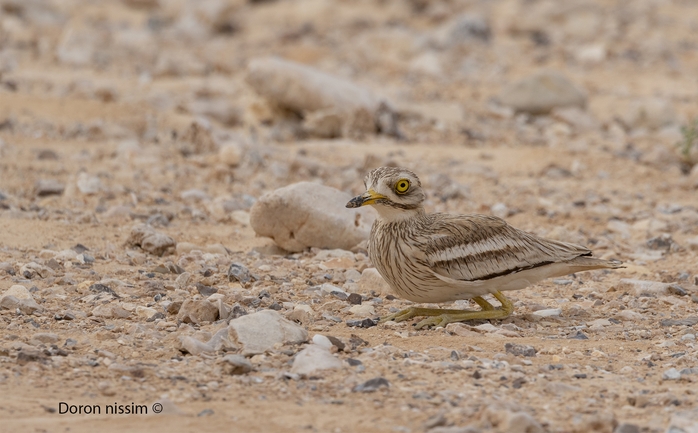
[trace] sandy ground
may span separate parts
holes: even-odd
[[[675,151],[682,127],[698,114],[698,4],[684,1],[572,1],[437,1],[293,1],[229,2],[141,1],[0,2],[0,294],[15,285],[25,285],[41,308],[31,314],[0,308],[0,431],[211,431],[568,432],[606,431],[679,432],[697,428],[698,332],[698,173]],[[249,223],[249,206],[264,193],[301,180],[317,181],[354,195],[363,191],[362,178],[369,169],[389,163],[409,167],[420,176],[428,194],[428,211],[496,214],[520,229],[589,246],[598,257],[623,259],[627,268],[609,272],[596,271],[544,282],[510,295],[517,309],[509,319],[415,331],[414,321],[363,328],[348,327],[349,304],[319,296],[309,288],[325,281],[353,292],[358,285],[347,276],[372,265],[359,248],[344,268],[328,269],[316,248],[293,254],[279,250],[270,239],[256,236]],[[153,271],[167,263],[178,264],[202,284],[216,288],[251,313],[277,301],[282,315],[290,316],[295,305],[310,305],[312,314],[291,316],[310,333],[335,336],[348,346],[336,354],[344,366],[306,379],[287,374],[301,346],[288,345],[251,358],[252,372],[232,376],[220,367],[221,352],[192,356],[181,349],[180,335],[210,336],[227,323],[181,324],[161,303],[201,297],[194,286],[172,291],[177,274]],[[392,101],[403,138],[372,134],[326,139],[297,134],[245,83],[247,61],[272,53],[350,80]],[[515,114],[497,102],[507,84],[541,69],[559,70],[588,94],[587,107],[572,116]],[[128,243],[132,227],[158,215],[168,221],[155,228],[200,252],[178,248],[160,258]],[[100,304],[83,301],[92,283],[114,279],[126,317],[103,317],[93,313]],[[433,35],[464,12],[488,26],[489,35],[441,45]],[[58,414],[59,402],[77,405],[143,404],[151,408],[148,415]],[[410,303],[363,291],[364,302],[379,316]],[[226,272],[232,262],[245,264],[259,279],[248,287],[229,281]],[[646,292],[621,279],[671,283],[673,288]],[[391,385],[370,393],[351,391],[356,386],[379,376]],[[203,126],[211,147],[186,139],[194,121]],[[534,357],[507,352],[506,343],[533,346]],[[152,307],[164,315],[149,322],[135,308]],[[64,253],[81,244],[93,261]],[[27,263],[43,265],[44,275],[22,273]],[[57,194],[42,193],[41,181],[60,186]],[[551,318],[533,314],[546,309],[562,310]],[[163,415],[151,413],[156,402],[164,404]],[[76,314],[72,320],[59,320],[67,310]],[[233,158],[219,149],[234,146]]]

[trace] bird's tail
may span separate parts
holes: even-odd
[[[607,260],[586,256],[580,256],[568,262],[567,263],[571,266],[579,269],[575,272],[581,271],[599,269],[616,269],[625,267],[621,261],[617,260]]]

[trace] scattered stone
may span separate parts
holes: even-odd
[[[133,227],[127,243],[133,246],[139,246],[144,250],[154,255],[161,256],[167,252],[173,252],[176,246],[176,242],[170,237],[162,233],[158,232],[150,226],[143,224]]]
[[[346,322],[347,326],[351,327],[368,328],[372,327],[377,325],[379,321],[378,319],[364,318],[366,319],[361,319],[347,320]]]
[[[698,324],[698,316],[692,316],[682,319],[662,319],[660,322],[662,326],[693,326]]]
[[[613,433],[614,429],[617,427],[618,423],[613,413],[607,412],[599,413],[587,415],[575,415],[572,419],[572,431],[575,433],[597,432],[602,433]]]
[[[544,310],[533,311],[532,315],[543,318],[550,317],[558,317],[562,314],[562,310],[560,309],[542,309]]]
[[[392,289],[379,273],[376,268],[365,268],[362,273],[358,283],[362,293],[370,293],[375,292],[375,293],[383,296],[388,295],[393,293]]]
[[[352,388],[352,392],[360,392],[367,393],[374,392],[382,388],[387,388],[391,385],[388,380],[382,377],[376,377],[358,385]]]
[[[357,316],[362,317],[367,317],[375,315],[375,309],[372,305],[366,304],[361,305],[353,305],[349,310],[349,312]]]
[[[275,105],[296,113],[311,121],[304,126],[307,131],[316,132],[320,137],[345,136],[358,136],[377,132],[379,127],[378,122],[381,107],[387,106],[368,90],[349,81],[325,73],[308,66],[272,57],[255,59],[249,63],[246,81],[255,91]]]
[[[362,296],[357,293],[350,293],[346,299],[349,304],[356,305],[361,305],[362,301]]]
[[[326,348],[316,344],[310,344],[296,355],[291,369],[291,373],[306,377],[316,376],[320,370],[338,369],[343,367],[343,363]]]
[[[237,281],[243,284],[247,283],[251,280],[249,271],[244,265],[237,263],[232,263],[229,268],[227,273],[229,281]]]
[[[375,218],[375,211],[366,207],[355,209],[346,209],[345,205],[351,198],[348,194],[327,186],[309,182],[300,182],[276,190],[261,197],[253,206],[250,212],[250,220],[252,227],[258,235],[270,237],[283,249],[294,252],[303,251],[309,247],[350,249],[366,239]]]
[[[39,264],[34,262],[30,262],[23,265],[20,269],[20,275],[28,279],[43,278],[47,278],[54,275],[56,273],[51,268]]]
[[[698,408],[693,408],[688,410],[672,413],[669,423],[665,433],[694,433],[698,432]]]
[[[485,406],[481,414],[481,418],[497,428],[497,431],[512,433],[542,433],[545,431],[542,427],[531,415],[517,407],[515,404],[501,403],[497,402]]]
[[[59,338],[57,334],[53,333],[47,333],[41,332],[43,333],[37,333],[32,336],[32,340],[35,340],[42,343],[49,344],[54,344],[58,342]]]
[[[207,300],[195,300],[187,299],[182,304],[177,314],[177,318],[183,322],[186,323],[200,324],[206,322],[213,322],[217,320],[219,316],[219,308],[215,305]]]
[[[183,350],[188,353],[195,356],[199,355],[203,353],[212,353],[216,350],[209,344],[203,342],[191,336],[180,336],[180,342]]]
[[[85,172],[81,172],[78,176],[76,183],[78,189],[82,194],[89,195],[93,195],[98,193],[103,189],[102,184],[99,178],[95,176],[91,176]]]
[[[533,114],[545,114],[556,108],[573,106],[585,109],[587,98],[586,94],[572,83],[561,73],[554,71],[542,71],[508,85],[502,92],[500,98],[503,104],[516,110]]]
[[[510,353],[516,356],[520,356],[531,357],[536,356],[537,350],[533,346],[510,343],[505,343],[505,349],[506,353]]]
[[[183,272],[176,278],[174,282],[174,286],[176,290],[182,290],[186,289],[188,285],[191,278],[191,274],[188,272]]]
[[[654,296],[671,294],[672,290],[679,291],[678,289],[672,287],[677,285],[670,283],[666,283],[651,281],[628,279],[625,278],[620,280],[618,284],[612,286],[610,290],[621,291],[628,291],[631,295],[640,297],[641,296]],[[682,288],[681,290],[685,292]]]
[[[225,373],[232,375],[241,375],[246,374],[252,371],[253,367],[249,360],[241,355],[231,354],[223,357],[221,364],[223,369]]]
[[[300,344],[308,340],[308,334],[305,329],[290,321],[284,318],[278,313],[272,310],[263,310],[231,320],[228,328],[232,338],[242,345],[243,349],[243,355],[251,355],[264,353],[273,350],[277,344]]]
[[[44,197],[52,195],[62,195],[65,189],[65,185],[61,183],[54,180],[39,180],[36,185],[35,190],[35,194],[40,197]]]

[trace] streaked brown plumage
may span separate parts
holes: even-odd
[[[419,315],[435,316],[421,321],[417,326],[442,325],[456,321],[484,318],[504,318],[510,314],[514,307],[500,292],[522,289],[543,279],[587,270],[622,267],[620,262],[592,258],[590,250],[581,246],[542,238],[510,226],[500,218],[482,215],[427,214],[422,206],[425,196],[418,177],[405,168],[381,167],[370,172],[364,180],[368,192],[351,200],[346,207],[374,205],[379,215],[371,230],[368,247],[369,256],[376,268],[397,295],[411,301],[428,303],[472,299],[482,307],[484,311],[471,311],[411,308],[385,318],[400,321]],[[481,296],[492,293],[503,305],[498,311]]]

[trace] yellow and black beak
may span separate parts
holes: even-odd
[[[369,190],[362,194],[351,199],[346,205],[347,208],[357,208],[362,206],[374,204],[378,200],[387,198],[387,197],[377,193],[373,189],[369,189]]]

